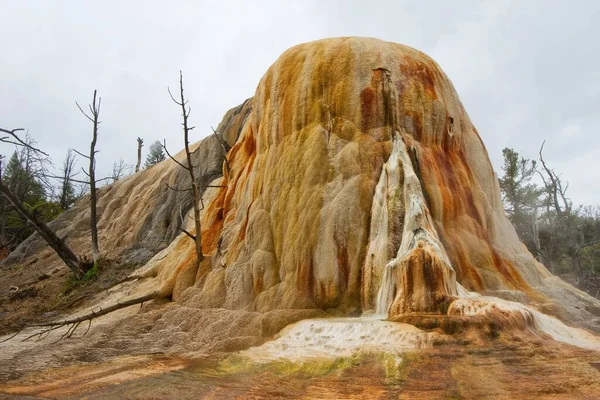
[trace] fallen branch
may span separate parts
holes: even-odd
[[[24,342],[37,336],[40,341],[45,335],[48,336],[50,332],[65,326],[68,326],[68,330],[59,338],[57,342],[65,338],[70,338],[82,322],[89,322],[88,327],[83,336],[85,336],[89,330],[92,320],[110,313],[133,305],[142,304],[145,302],[157,299],[161,297],[160,292],[156,291],[149,294],[122,302],[117,303],[105,308],[100,308],[98,312],[93,310],[89,313],[79,317],[60,321],[55,321],[47,323],[33,325],[35,326],[45,328],[39,332],[33,334],[22,340]]]

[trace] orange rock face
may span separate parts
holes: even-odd
[[[308,43],[291,48],[280,57],[260,81],[249,116],[244,120],[240,138],[229,154],[230,170],[226,170],[222,185],[204,214],[205,253],[212,255],[211,265],[197,273],[193,298],[203,303],[206,296],[222,299],[220,306],[264,311],[276,308],[340,308],[348,310],[375,310],[386,268],[390,268],[386,309],[394,314],[417,312],[444,312],[450,300],[457,296],[458,284],[470,290],[520,290],[535,298],[534,287],[550,275],[524,248],[504,215],[497,182],[482,141],[468,117],[452,85],[436,63],[421,52],[402,45],[364,38],[337,38]]]

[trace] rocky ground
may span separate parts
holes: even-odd
[[[517,336],[503,336],[484,344],[466,340],[440,344],[431,349],[405,354],[400,357],[378,354],[366,354],[343,358],[306,361],[302,363],[276,361],[265,364],[253,364],[234,355],[196,359],[188,359],[160,356],[126,356],[106,362],[59,368],[34,373],[0,384],[0,393],[15,399],[49,398],[140,399],[252,399],[275,398],[308,399],[491,399],[600,399],[600,355],[596,352],[586,351],[540,338],[528,339]]]
[[[60,315],[69,313],[78,308],[85,307],[94,296],[109,288],[132,272],[138,266],[134,264],[121,263],[110,260],[104,260],[95,274],[91,273],[84,282],[75,282],[67,268],[54,260],[56,257],[51,249],[45,249],[36,257],[28,259],[26,263],[3,266],[0,272],[0,335],[16,331],[30,324],[47,321]],[[53,260],[47,263],[43,260]]]
[[[328,398],[511,399],[600,399],[600,353],[557,343],[542,335],[515,331],[480,321],[457,320],[452,323],[431,323],[431,319],[405,321],[450,339],[437,341],[433,348],[410,352],[398,356],[390,354],[364,354],[337,358],[256,363],[241,356],[238,351],[273,338],[282,327],[299,319],[317,316],[307,312],[263,314],[239,311],[193,309],[174,304],[160,305],[147,304],[143,309],[132,307],[107,319],[95,322],[89,335],[61,341],[51,346],[14,339],[0,346],[0,398],[19,399],[43,398],[154,399],[219,398]],[[2,334],[32,323],[47,320],[102,301],[111,302],[138,285],[133,283],[106,290],[133,270],[133,266],[106,262],[98,275],[83,284],[73,285],[65,267],[44,271],[42,253],[34,265],[9,268],[0,276],[2,317]]]

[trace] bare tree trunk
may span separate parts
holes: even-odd
[[[100,254],[98,242],[97,221],[97,208],[96,206],[97,200],[95,170],[95,155],[97,152],[95,148],[97,141],[99,120],[98,120],[101,102],[101,98],[97,98],[97,91],[94,89],[93,102],[89,107],[91,112],[91,116],[85,113],[77,103],[76,103],[81,112],[93,123],[92,141],[90,147],[90,152],[88,157],[78,152],[78,153],[89,159],[89,168],[87,174],[89,178],[90,192],[90,222],[92,245],[92,256],[95,263],[99,258]]]
[[[193,202],[195,229],[195,243],[197,258],[199,263],[203,260],[201,226],[200,217],[200,198],[198,185],[194,173],[194,167],[192,163],[191,154],[189,147],[189,131],[194,128],[188,128],[188,118],[190,110],[186,111],[185,105],[183,84],[182,77],[182,73],[180,70],[180,90],[182,114],[183,118],[184,135],[185,149],[188,166],[188,171],[191,179]]]
[[[80,261],[70,248],[66,245],[64,241],[57,236],[45,223],[37,219],[35,215],[27,210],[9,188],[0,179],[0,191],[8,200],[19,214],[20,214],[30,222],[42,237],[55,251],[58,255],[74,274],[77,279],[81,279],[84,272]]]
[[[137,139],[138,144],[137,151],[137,162],[135,167],[135,171],[136,173],[139,171],[141,163],[142,152],[143,142],[143,138],[142,140],[139,136]]]
[[[181,107],[182,111],[184,136],[185,147],[187,166],[181,163],[171,156],[166,147],[166,142],[163,146],[167,155],[179,165],[188,171],[191,181],[191,187],[186,190],[191,190],[193,199],[193,203],[195,230],[195,235],[190,234],[181,228],[188,236],[194,239],[195,243],[195,248],[198,264],[203,260],[201,226],[200,214],[201,210],[200,205],[203,202],[200,196],[199,189],[194,172],[194,167],[191,156],[192,153],[189,147],[189,132],[195,127],[189,127],[188,122],[188,118],[192,108],[186,108],[187,101],[185,101],[184,94],[182,73],[180,70],[180,101],[175,100],[169,89],[169,93],[172,100]]]
[[[90,147],[90,162],[89,166],[90,188],[91,197],[90,202],[90,220],[92,243],[92,252],[94,263],[99,259],[99,251],[97,227],[97,199],[95,175],[95,148],[97,140],[98,124],[98,113],[96,110],[96,89],[94,92],[93,107],[94,113],[93,138]]]

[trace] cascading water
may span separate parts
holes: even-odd
[[[387,318],[389,309],[398,293],[398,289],[392,272],[417,246],[419,242],[428,246],[442,262],[448,271],[445,271],[448,278],[449,294],[457,295],[456,281],[454,277],[454,271],[433,225],[419,179],[415,171],[406,146],[399,132],[394,132],[392,153],[384,166],[377,189],[386,188],[388,193],[397,193],[402,186],[404,222],[400,246],[395,257],[385,265],[376,303],[376,314],[383,318]],[[403,178],[402,184],[397,178],[400,174],[399,168],[402,168]],[[377,237],[370,243],[377,243]],[[386,209],[389,213],[396,210]],[[374,202],[373,209],[378,205]],[[391,217],[385,215],[386,219]]]
[[[584,330],[568,326],[559,320],[520,303],[504,300],[496,297],[482,296],[476,293],[470,292],[461,287],[461,298],[453,302],[449,307],[448,314],[453,315],[473,316],[491,314],[495,312],[499,312],[505,314],[514,314],[521,317],[523,321],[527,324],[527,328],[534,332],[540,332],[548,335],[556,341],[576,346],[581,348],[600,351],[600,338]]]

